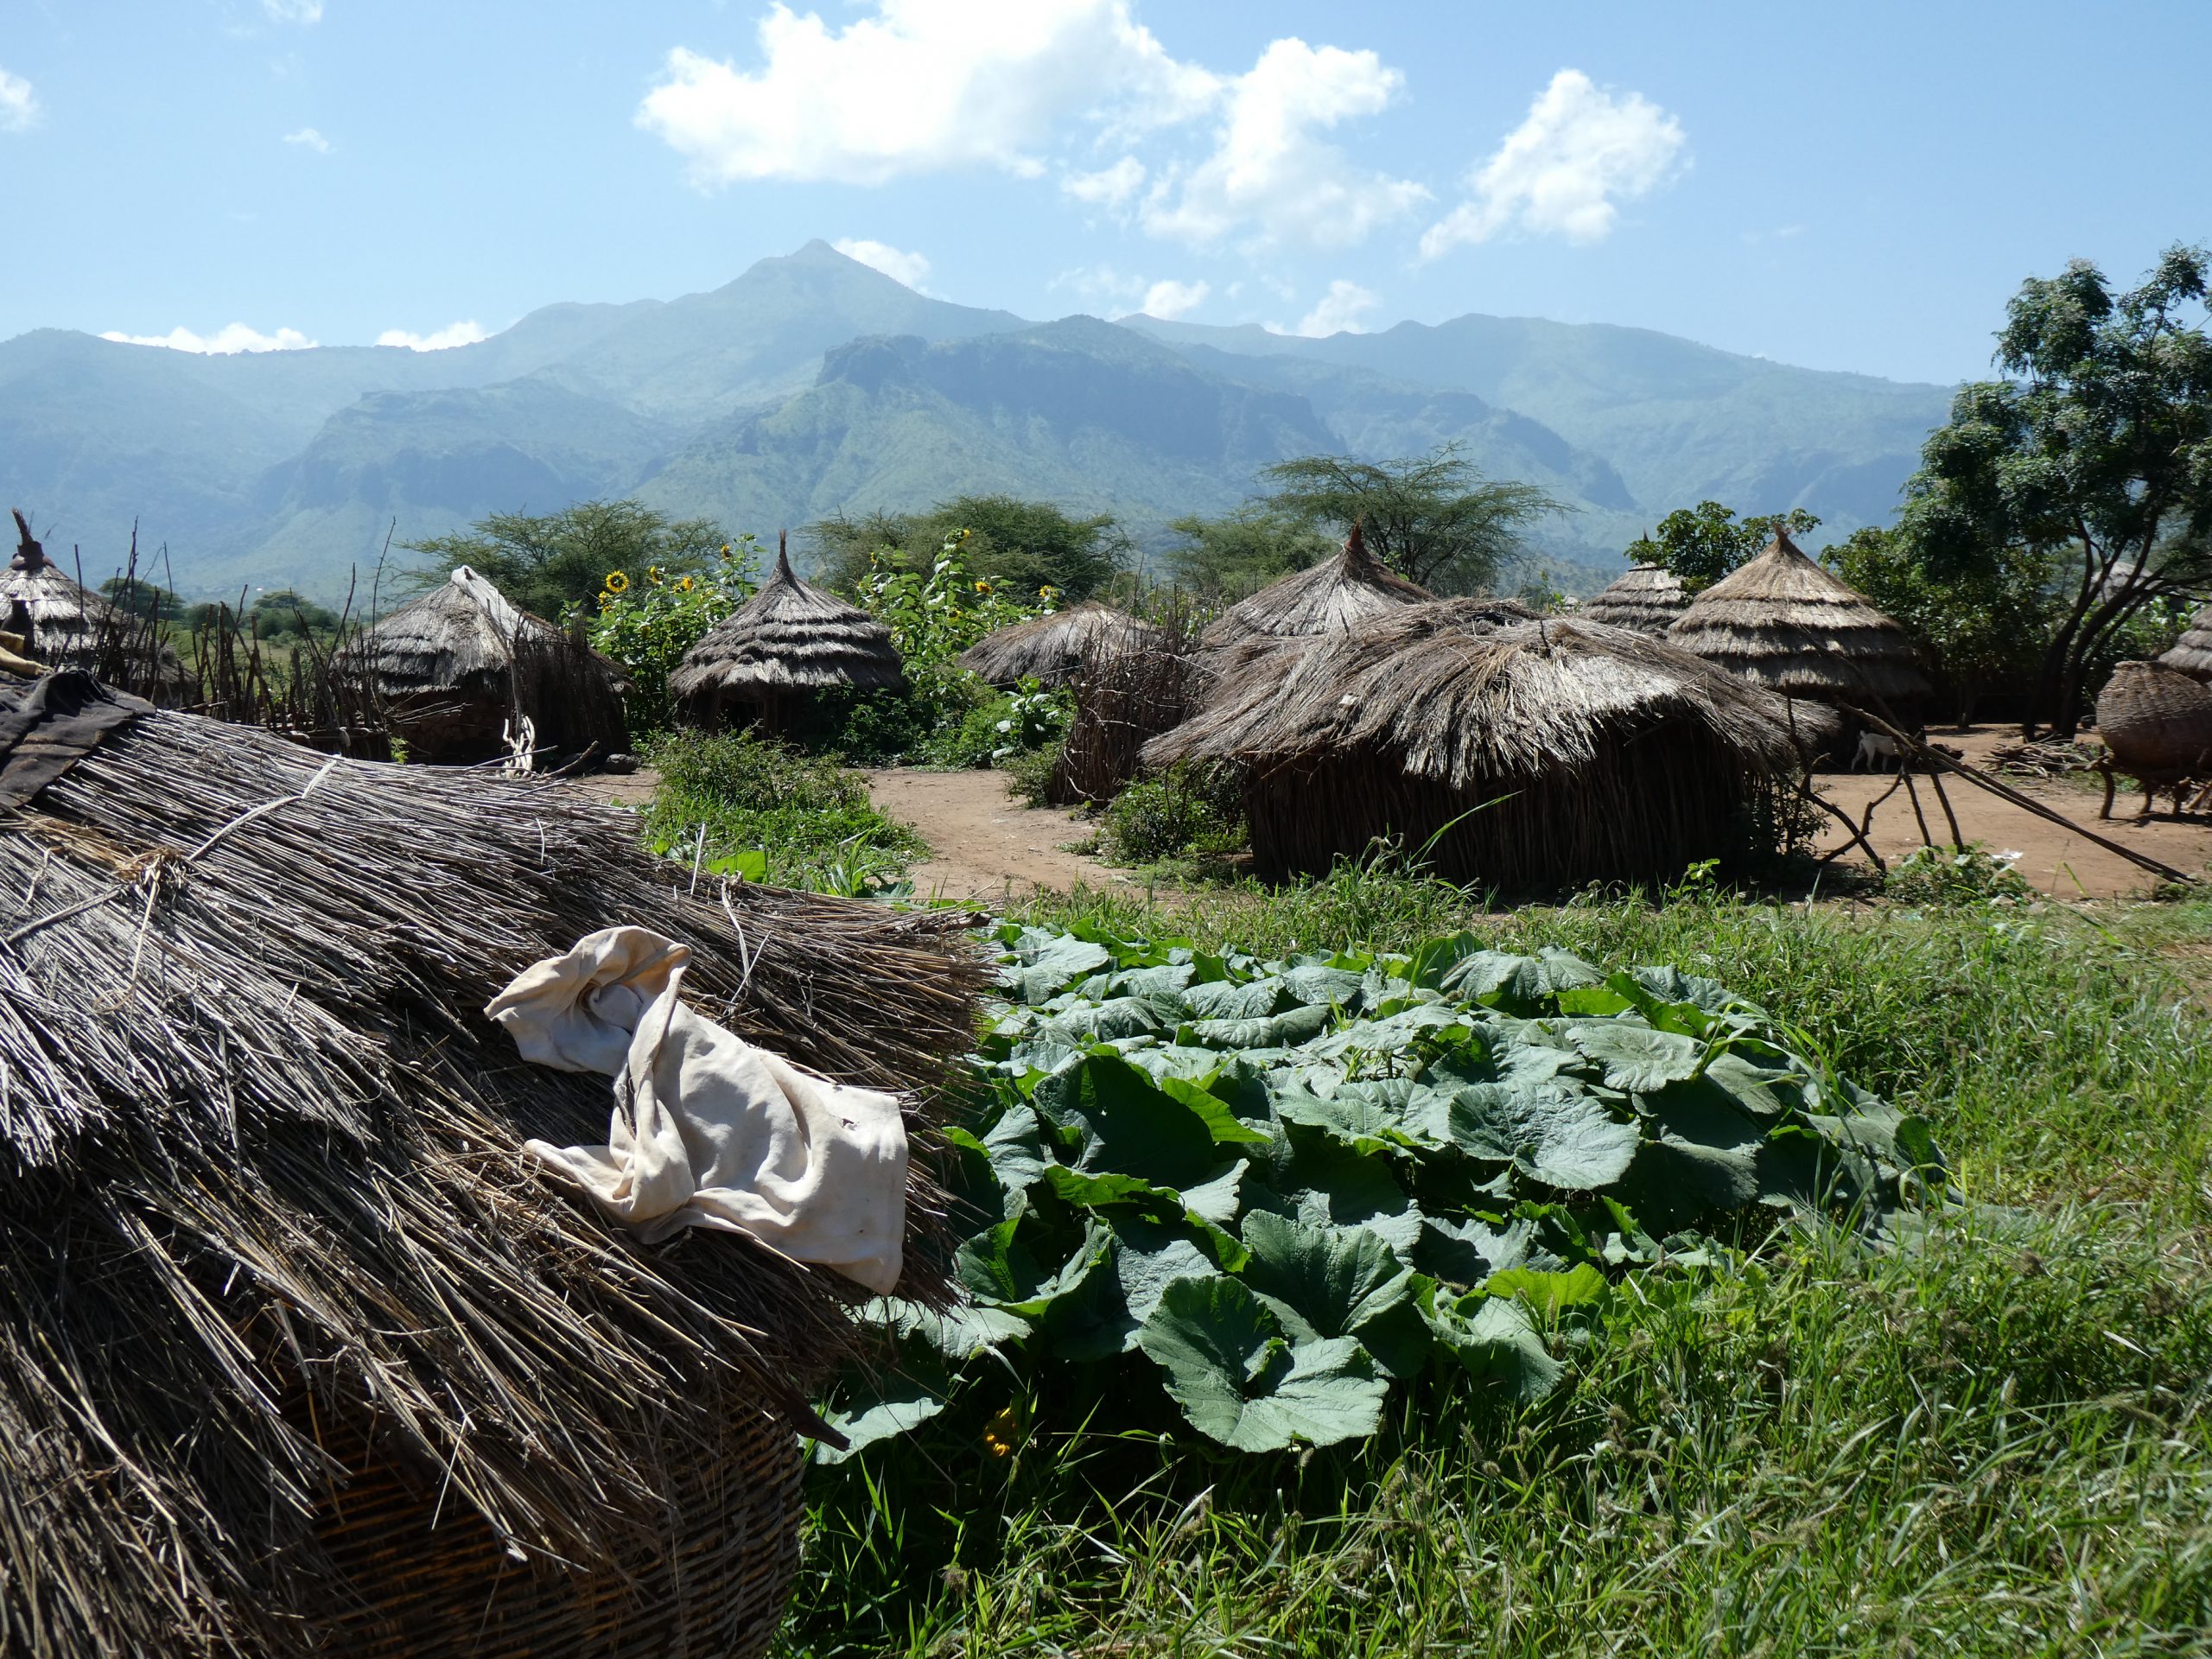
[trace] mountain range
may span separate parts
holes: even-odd
[[[1673,508],[1714,498],[1748,512],[1808,507],[1836,534],[1888,518],[1927,430],[1946,416],[1949,389],[1792,367],[1641,329],[1478,315],[1317,339],[1151,319],[1032,321],[924,296],[817,241],[787,257],[763,259],[724,288],[668,302],[548,306],[483,341],[438,352],[353,346],[213,357],[43,329],[0,343],[0,503],[24,506],[52,549],[73,547],[89,580],[118,567],[135,524],[143,549],[166,548],[168,579],[188,595],[289,585],[328,597],[371,575],[383,548],[459,528],[493,511],[549,512],[579,499],[632,493],[678,516],[712,516],[731,531],[802,525],[838,510],[922,508],[959,493],[1001,491],[1119,516],[1142,545],[1157,546],[1171,518],[1227,510],[1253,494],[1257,469],[1294,454],[1405,455],[1452,439],[1488,474],[1538,483],[1572,508],[1532,534],[1532,549],[1593,584],[1614,572],[1623,544]]]

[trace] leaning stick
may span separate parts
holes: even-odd
[[[2149,872],[2181,885],[2202,885],[2202,878],[2183,871],[2087,829],[2052,809],[2012,789],[1993,777],[1912,739],[1889,722],[1845,704],[1846,710],[1893,738],[1910,756],[1930,762],[1936,768],[1949,771],[2023,810],[2061,827]]]

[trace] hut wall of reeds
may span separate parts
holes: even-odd
[[[2212,605],[2196,611],[2177,644],[2157,659],[2161,665],[2185,673],[2201,682],[2212,683]]]
[[[1681,578],[1660,565],[1638,563],[1575,610],[1576,619],[1630,629],[1656,637],[1665,637],[1672,623],[1686,611],[1691,601]]]
[[[688,1001],[738,1034],[837,1079],[911,1092],[910,1129],[921,1134],[944,1071],[969,1046],[981,969],[930,920],[747,883],[671,884],[620,814],[575,799],[560,785],[329,760],[261,731],[118,702],[79,675],[0,684],[0,1651],[30,1656],[445,1655],[755,1656],[766,1647],[791,1582],[806,1389],[855,1346],[855,1287],[736,1234],[689,1232],[651,1248],[621,1235],[522,1154],[524,1141],[602,1142],[611,1103],[606,1078],[528,1065],[480,1010],[512,974],[619,919],[689,944]],[[942,1198],[918,1165],[900,1294],[934,1304],[947,1296]]]
[[[1300,638],[1344,632],[1370,620],[1434,597],[1427,590],[1387,569],[1367,551],[1360,526],[1355,523],[1338,556],[1274,582],[1223,613],[1206,631],[1202,643],[1210,650],[1234,647],[1259,638]]]
[[[1870,713],[1912,721],[1930,695],[1930,683],[1917,647],[1901,626],[1797,548],[1780,528],[1762,554],[1699,594],[1668,631],[1671,642],[1760,685],[1789,696],[1867,708]]]
[[[785,731],[802,724],[813,696],[829,688],[893,689],[904,683],[904,664],[885,626],[865,612],[797,577],[790,565],[785,538],[780,536],[777,564],[768,581],[744,604],[714,626],[684,657],[668,681],[681,720],[705,727],[757,726],[770,731]]]
[[[393,612],[340,648],[334,659],[338,673],[369,689],[383,708],[385,723],[412,759],[434,764],[465,764],[504,755],[527,720],[533,747],[556,756],[602,755],[626,749],[629,742],[621,696],[627,685],[619,667],[563,630],[514,606],[487,580],[464,565],[442,584]]]
[[[1095,635],[1070,681],[1074,707],[1067,733],[1046,785],[1046,799],[1056,805],[1105,804],[1117,797],[1138,773],[1144,744],[1179,726],[1194,712],[1212,676],[1198,663],[1193,618],[1179,610],[1163,626],[1147,625],[1142,633],[1114,629]]]
[[[68,575],[49,558],[41,542],[33,536],[25,513],[19,508],[12,511],[19,542],[9,566],[0,572],[0,630],[21,639],[25,656],[41,665],[91,671],[113,684],[167,706],[188,700],[192,689],[188,674],[154,617],[132,615]],[[135,541],[128,574],[136,575]]]
[[[1094,652],[1159,648],[1166,643],[1160,628],[1099,601],[1085,602],[996,630],[960,655],[958,664],[996,688],[1007,689],[1029,677],[1049,688],[1069,684]]]
[[[1665,880],[1700,859],[1730,856],[1777,811],[1802,761],[1784,700],[1643,634],[1579,620],[1532,618],[1520,607],[1481,601],[1445,601],[1402,610],[1351,633],[1334,635],[1262,658],[1192,720],[1145,747],[1148,767],[1188,760],[1225,763],[1241,769],[1255,865],[1268,877],[1321,873],[1383,841],[1396,842],[1447,879],[1510,891],[1551,890],[1595,881]]]

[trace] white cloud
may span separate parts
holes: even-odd
[[[308,26],[321,22],[324,10],[324,0],[262,0],[263,10],[273,22]]]
[[[640,105],[635,121],[690,159],[692,179],[703,187],[756,179],[879,184],[898,177],[959,168],[989,167],[1036,177],[1045,167],[1039,153],[1069,115],[1088,117],[1110,133],[1134,133],[1190,118],[1215,97],[1217,82],[1205,70],[1173,60],[1153,35],[1131,19],[1127,0],[875,0],[874,12],[834,31],[817,13],[798,14],[779,0],[758,24],[760,68],[747,71],[680,47],[669,54],[662,79]]]
[[[1378,296],[1353,282],[1341,278],[1332,281],[1325,295],[1298,324],[1294,332],[1300,336],[1318,338],[1344,332],[1357,334],[1364,331],[1358,319],[1380,303]]]
[[[1121,272],[1109,264],[1102,264],[1093,267],[1079,267],[1060,271],[1046,283],[1047,291],[1072,290],[1088,308],[1102,312],[1129,308],[1140,304],[1149,286],[1145,276]]]
[[[103,333],[102,339],[121,343],[162,347],[198,353],[220,354],[305,349],[318,344],[296,329],[279,327],[274,334],[264,334],[243,323],[234,322],[206,337],[181,327],[164,336],[137,336],[118,332]]]
[[[0,68],[0,131],[23,131],[35,124],[42,111],[33,86],[29,80]]]
[[[832,244],[837,251],[893,279],[909,288],[920,292],[931,270],[931,263],[923,254],[902,251],[882,242],[861,238],[840,238]]]
[[[1526,118],[1469,178],[1470,197],[1423,233],[1421,256],[1431,259],[1462,243],[1480,243],[1506,232],[1560,235],[1575,243],[1594,242],[1610,233],[1618,215],[1617,201],[1642,196],[1673,178],[1685,159],[1686,138],[1676,118],[1634,92],[1615,98],[1578,71],[1563,68],[1535,100]]]
[[[1262,242],[1336,248],[1358,243],[1377,226],[1407,213],[1430,195],[1421,184],[1358,168],[1339,148],[1314,136],[1349,118],[1380,112],[1400,90],[1404,78],[1370,51],[1354,52],[1288,38],[1271,42],[1249,72],[1230,83],[1215,151],[1189,173],[1157,182],[1144,207],[1143,222],[1152,234],[1199,244],[1211,243],[1249,223]]]
[[[1211,284],[1204,279],[1189,283],[1171,279],[1153,283],[1147,289],[1140,308],[1145,315],[1164,321],[1171,321],[1183,316],[1204,302],[1211,292]]]
[[[1126,156],[1108,168],[1092,172],[1078,172],[1064,175],[1061,183],[1063,192],[1077,200],[1116,209],[1124,207],[1141,189],[1147,175],[1144,165],[1133,156]]]
[[[282,141],[286,144],[311,149],[320,155],[328,155],[332,147],[327,138],[313,127],[304,127],[296,131],[284,135]]]
[[[454,322],[427,335],[419,335],[397,328],[384,330],[376,339],[376,346],[388,347],[403,347],[416,352],[433,352],[475,343],[487,338],[486,334],[474,319]]]

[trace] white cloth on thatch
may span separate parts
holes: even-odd
[[[531,1140],[524,1149],[580,1186],[610,1219],[654,1243],[690,1226],[746,1232],[797,1260],[828,1266],[877,1294],[889,1294],[900,1275],[908,1154],[900,1104],[896,1096],[824,1080],[752,1045],[688,1007],[680,997],[688,947],[643,928],[623,925],[587,935],[568,953],[530,966],[486,1006],[486,1014],[509,1031],[524,1058],[558,1069],[607,1074],[617,1079],[607,1145],[563,1147]]]

